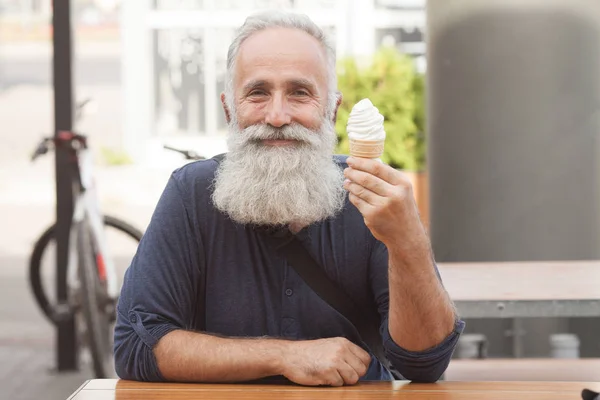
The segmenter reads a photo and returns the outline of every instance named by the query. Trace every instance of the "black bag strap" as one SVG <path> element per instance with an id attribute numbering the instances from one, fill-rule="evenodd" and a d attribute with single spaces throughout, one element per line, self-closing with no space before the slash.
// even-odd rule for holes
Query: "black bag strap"
<path id="1" fill-rule="evenodd" d="M 211 158 L 211 159 L 216 161 L 219 164 L 224 158 L 226 154 L 227 153 L 222 153 L 217 155 L 216 155 Z"/>
<path id="2" fill-rule="evenodd" d="M 299 275 L 314 291 L 320 297 L 352 323 L 358 331 L 362 339 L 381 363 L 393 373 L 395 377 L 401 379 L 392 368 L 384 353 L 382 339 L 379 329 L 381 323 L 373 314 L 357 303 L 343 290 L 331 280 L 302 244 L 296 237 L 292 237 L 278 249 L 284 255 L 289 263 Z"/>

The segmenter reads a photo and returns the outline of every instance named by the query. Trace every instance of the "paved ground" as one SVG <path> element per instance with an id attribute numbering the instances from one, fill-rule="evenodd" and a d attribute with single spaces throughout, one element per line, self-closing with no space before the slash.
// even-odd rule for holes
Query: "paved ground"
<path id="1" fill-rule="evenodd" d="M 2 276 L 0 287 L 1 298 L 0 319 L 2 333 L 0 339 L 0 357 L 3 361 L 0 365 L 0 384 L 2 388 L 0 399 L 4 400 L 65 399 L 84 381 L 92 376 L 89 368 L 85 367 L 79 372 L 58 374 L 54 372 L 56 355 L 53 349 L 54 333 L 52 328 L 42 317 L 35 307 L 28 292 L 24 279 L 20 276 L 8 277 Z M 9 259 L 1 258 L 0 262 L 4 271 L 8 263 L 13 263 L 12 268 L 20 267 L 24 259 L 20 258 Z"/>

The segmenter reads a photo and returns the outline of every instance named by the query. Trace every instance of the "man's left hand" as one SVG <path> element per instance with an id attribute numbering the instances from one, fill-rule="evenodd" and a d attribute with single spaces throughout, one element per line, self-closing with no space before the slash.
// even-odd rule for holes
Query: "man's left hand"
<path id="1" fill-rule="evenodd" d="M 350 157 L 346 160 L 349 166 L 344 172 L 346 179 L 343 186 L 349 193 L 349 199 L 362 214 L 366 225 L 377 239 L 384 243 L 387 247 L 408 254 L 417 251 L 429 251 L 430 246 L 428 236 L 421 222 L 410 182 L 403 173 L 387 165 L 376 160 L 354 157 Z"/>

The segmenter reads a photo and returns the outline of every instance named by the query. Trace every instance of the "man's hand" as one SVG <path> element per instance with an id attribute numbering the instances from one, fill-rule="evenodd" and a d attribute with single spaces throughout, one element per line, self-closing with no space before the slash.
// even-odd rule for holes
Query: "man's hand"
<path id="1" fill-rule="evenodd" d="M 317 340 L 288 342 L 282 356 L 282 375 L 297 384 L 310 386 L 325 385 L 333 386 L 352 385 L 357 383 L 360 377 L 365 376 L 371 361 L 370 355 L 365 350 L 344 338 L 337 337 Z"/>
<path id="2" fill-rule="evenodd" d="M 375 160 L 354 157 L 350 157 L 346 160 L 349 166 L 344 172 L 346 179 L 343 187 L 349 191 L 349 200 L 356 206 L 363 216 L 366 225 L 376 238 L 391 248 L 400 251 L 404 250 L 407 252 L 419 250 L 428 252 L 430 247 L 428 236 L 421 222 L 410 182 L 404 174 L 387 165 Z"/>

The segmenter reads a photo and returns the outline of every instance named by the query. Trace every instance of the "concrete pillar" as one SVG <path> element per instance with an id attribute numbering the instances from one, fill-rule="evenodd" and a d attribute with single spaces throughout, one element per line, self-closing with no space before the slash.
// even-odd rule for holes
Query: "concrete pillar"
<path id="1" fill-rule="evenodd" d="M 438 261 L 485 261 L 598 259 L 600 255 L 600 196 L 598 136 L 600 129 L 600 7 L 595 0 L 427 0 L 428 100 L 428 134 L 432 241 Z M 548 339 L 534 338 L 525 343 L 526 352 L 548 355 Z M 537 321 L 523 326 L 529 337 L 535 336 L 536 329 L 546 323 L 549 329 L 565 329 L 564 325 L 549 321 Z M 509 327 L 495 325 L 496 331 Z"/>

